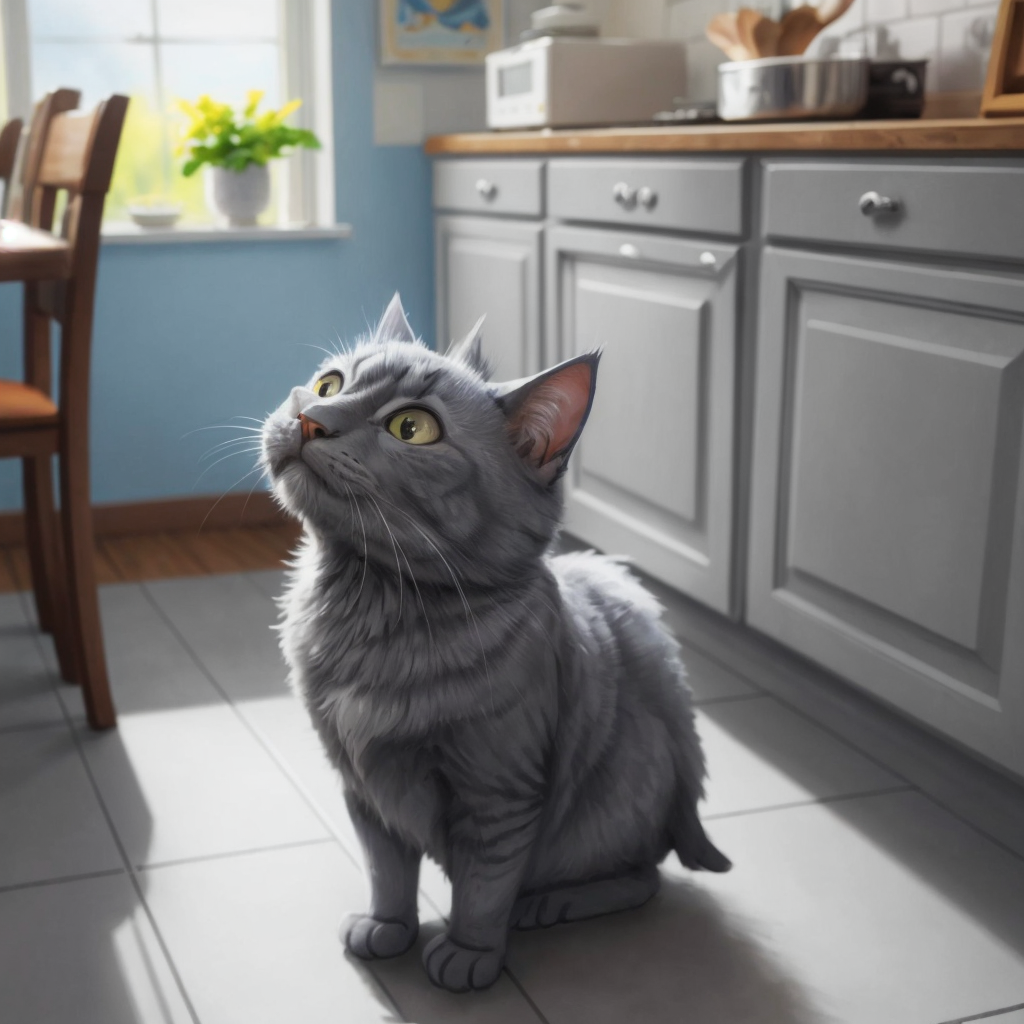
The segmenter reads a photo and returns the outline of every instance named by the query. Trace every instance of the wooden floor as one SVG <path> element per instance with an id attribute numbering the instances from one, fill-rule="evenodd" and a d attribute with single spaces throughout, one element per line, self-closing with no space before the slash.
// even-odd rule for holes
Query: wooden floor
<path id="1" fill-rule="evenodd" d="M 97 575 L 99 584 L 279 568 L 299 537 L 299 525 L 288 524 L 279 526 L 234 528 L 218 530 L 186 531 L 101 538 L 97 545 Z M 31 585 L 26 549 L 22 546 L 0 547 L 0 593 L 29 589 Z"/>

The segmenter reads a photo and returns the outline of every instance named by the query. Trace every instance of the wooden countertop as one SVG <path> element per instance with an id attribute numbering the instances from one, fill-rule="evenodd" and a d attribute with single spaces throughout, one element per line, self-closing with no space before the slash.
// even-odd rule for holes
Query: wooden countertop
<path id="1" fill-rule="evenodd" d="M 814 151 L 905 151 L 1024 152 L 1024 117 L 815 122 L 785 122 L 683 126 L 654 126 L 596 129 L 515 131 L 440 135 L 429 138 L 424 146 L 428 155 L 506 155 L 592 153 L 743 152 Z"/>

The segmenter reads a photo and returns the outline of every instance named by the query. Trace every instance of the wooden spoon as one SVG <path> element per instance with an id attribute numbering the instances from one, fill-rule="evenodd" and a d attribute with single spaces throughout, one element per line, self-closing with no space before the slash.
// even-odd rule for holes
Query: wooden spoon
<path id="1" fill-rule="evenodd" d="M 741 40 L 738 29 L 736 13 L 724 13 L 716 16 L 708 23 L 706 30 L 706 36 L 712 43 L 724 52 L 732 60 L 736 61 L 750 59 L 750 55 Z"/>
<path id="2" fill-rule="evenodd" d="M 845 13 L 852 5 L 855 0 L 824 0 L 816 7 L 816 15 L 821 26 L 823 28 L 835 21 Z"/>
<path id="3" fill-rule="evenodd" d="M 816 37 L 823 27 L 818 18 L 816 9 L 805 4 L 788 12 L 783 18 L 780 24 L 780 34 L 777 45 L 777 53 L 781 56 L 794 56 L 803 54 L 811 42 Z"/>
<path id="4" fill-rule="evenodd" d="M 793 9 L 784 16 L 781 22 L 781 33 L 777 49 L 778 55 L 799 55 L 804 53 L 811 42 L 823 29 L 843 15 L 855 0 L 825 0 L 819 7 L 806 5 Z"/>
<path id="5" fill-rule="evenodd" d="M 778 55 L 778 46 L 781 34 L 781 24 L 765 17 L 761 17 L 752 27 L 752 35 L 757 56 L 762 57 L 771 57 Z"/>

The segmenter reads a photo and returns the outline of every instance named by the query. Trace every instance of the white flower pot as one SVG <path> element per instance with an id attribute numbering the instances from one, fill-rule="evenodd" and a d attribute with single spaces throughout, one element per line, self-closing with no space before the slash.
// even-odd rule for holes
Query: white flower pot
<path id="1" fill-rule="evenodd" d="M 205 191 L 207 204 L 216 212 L 226 218 L 229 225 L 233 227 L 256 226 L 258 215 L 266 209 L 270 199 L 270 178 L 269 167 L 265 165 L 250 164 L 241 172 L 219 167 L 205 167 Z"/>

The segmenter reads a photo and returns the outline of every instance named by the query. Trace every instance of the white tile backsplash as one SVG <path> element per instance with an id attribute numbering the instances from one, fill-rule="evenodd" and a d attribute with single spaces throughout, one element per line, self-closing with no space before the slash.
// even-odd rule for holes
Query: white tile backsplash
<path id="1" fill-rule="evenodd" d="M 998 5 L 991 0 L 856 0 L 847 13 L 824 32 L 812 46 L 812 51 L 830 51 L 846 40 L 845 50 L 862 39 L 888 59 L 929 59 L 927 91 L 976 91 L 982 88 L 991 40 L 991 28 Z M 661 0 L 667 13 L 665 26 L 668 36 L 683 40 L 687 47 L 691 99 L 712 99 L 715 91 L 715 66 L 725 58 L 706 41 L 703 30 L 714 15 L 746 6 L 758 8 L 764 5 L 754 0 Z M 641 4 L 631 0 L 605 0 L 609 17 L 622 34 L 647 35 L 657 15 L 650 0 Z M 797 0 L 763 0 L 771 8 L 797 7 Z"/>
<path id="2" fill-rule="evenodd" d="M 977 91 L 982 88 L 998 4 L 992 0 L 855 0 L 849 11 L 816 39 L 810 52 L 859 49 L 886 59 L 928 59 L 927 92 Z M 449 70 L 404 68 L 396 70 L 377 68 L 375 96 L 375 130 L 377 144 L 415 144 L 427 135 L 440 132 L 483 130 L 485 110 L 482 69 Z M 707 23 L 717 14 L 749 6 L 776 18 L 802 0 L 582 0 L 600 21 L 604 35 L 637 38 L 668 37 L 684 41 L 686 47 L 690 100 L 714 100 L 717 88 L 717 67 L 726 57 L 704 37 Z M 529 24 L 530 13 L 552 0 L 508 0 L 506 7 L 506 40 L 510 45 Z"/>
<path id="3" fill-rule="evenodd" d="M 976 6 L 943 15 L 940 19 L 938 73 L 938 90 L 943 92 L 977 90 L 983 88 L 998 8 L 998 4 L 989 2 L 986 6 Z"/>

